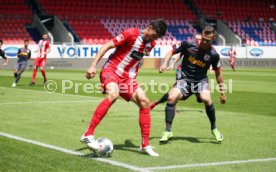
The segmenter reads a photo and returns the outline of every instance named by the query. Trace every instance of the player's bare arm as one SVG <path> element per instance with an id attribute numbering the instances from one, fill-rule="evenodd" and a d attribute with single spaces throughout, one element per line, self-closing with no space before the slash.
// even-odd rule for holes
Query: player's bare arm
<path id="1" fill-rule="evenodd" d="M 98 53 L 97 53 L 95 58 L 92 62 L 90 66 L 87 71 L 86 76 L 87 79 L 91 79 L 95 77 L 96 73 L 96 66 L 98 63 L 102 58 L 107 51 L 112 48 L 115 48 L 115 45 L 113 41 L 109 41 L 100 48 Z"/>
<path id="2" fill-rule="evenodd" d="M 176 63 L 181 59 L 181 55 L 179 54 L 178 54 L 171 65 L 170 66 L 166 68 L 166 70 L 170 70 L 174 69 Z"/>
<path id="3" fill-rule="evenodd" d="M 6 58 L 4 64 L 3 62 L 3 66 L 7 66 L 9 61 L 8 58 Z"/>
<path id="4" fill-rule="evenodd" d="M 226 98 L 224 84 L 222 73 L 220 69 L 216 69 L 218 70 L 215 70 L 216 79 L 218 84 L 219 84 L 220 91 L 221 93 L 220 100 L 221 104 L 225 104 L 226 102 Z"/>
<path id="5" fill-rule="evenodd" d="M 50 53 L 51 49 L 50 46 L 45 53 L 46 54 Z"/>
<path id="6" fill-rule="evenodd" d="M 159 70 L 160 73 L 163 73 L 167 68 L 169 62 L 172 57 L 173 53 L 173 50 L 171 50 L 166 54 L 165 59 L 163 65 L 162 64 Z"/>

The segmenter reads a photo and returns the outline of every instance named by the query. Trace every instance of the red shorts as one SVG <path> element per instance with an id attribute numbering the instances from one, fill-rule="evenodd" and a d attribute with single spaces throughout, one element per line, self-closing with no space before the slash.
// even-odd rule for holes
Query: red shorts
<path id="1" fill-rule="evenodd" d="M 229 62 L 232 66 L 235 62 L 235 58 L 230 58 L 229 61 Z"/>
<path id="2" fill-rule="evenodd" d="M 35 59 L 34 64 L 35 66 L 44 67 L 46 63 L 46 58 L 41 58 L 39 57 Z"/>
<path id="3" fill-rule="evenodd" d="M 105 69 L 104 71 L 103 69 L 100 75 L 100 80 L 102 84 L 103 93 L 105 93 L 107 84 L 113 82 L 117 83 L 119 87 L 120 90 L 119 91 L 120 96 L 126 100 L 126 101 L 130 101 L 133 94 L 139 86 L 135 79 L 127 77 L 120 76 L 116 74 L 114 70 L 109 69 Z"/>

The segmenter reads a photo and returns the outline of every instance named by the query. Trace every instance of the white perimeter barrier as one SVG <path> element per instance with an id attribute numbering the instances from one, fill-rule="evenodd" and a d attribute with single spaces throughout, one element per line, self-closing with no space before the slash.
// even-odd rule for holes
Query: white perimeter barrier
<path id="1" fill-rule="evenodd" d="M 88 58 L 95 57 L 96 53 L 98 52 L 101 45 L 81 45 L 77 44 L 72 46 L 57 44 L 51 46 L 51 52 L 47 56 L 47 58 Z M 260 46 L 258 47 L 235 47 L 237 54 L 237 58 L 276 58 L 276 46 Z M 144 58 L 164 58 L 166 54 L 172 47 L 170 46 L 157 46 L 151 51 L 150 56 Z M 16 58 L 17 56 L 18 49 L 24 45 L 10 45 L 4 44 L 2 47 L 3 50 L 5 50 L 6 56 L 9 58 Z M 214 47 L 220 55 L 221 58 L 228 58 L 228 50 L 231 48 L 228 46 L 214 46 Z M 32 57 L 35 58 L 37 54 L 34 52 L 38 49 L 37 45 L 28 45 L 32 52 Z M 107 52 L 104 57 L 106 58 L 115 50 L 113 49 Z"/>

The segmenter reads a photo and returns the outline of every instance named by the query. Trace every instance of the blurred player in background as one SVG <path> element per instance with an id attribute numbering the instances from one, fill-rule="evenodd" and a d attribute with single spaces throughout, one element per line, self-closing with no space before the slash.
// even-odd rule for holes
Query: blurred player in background
<path id="1" fill-rule="evenodd" d="M 87 130 L 81 138 L 80 142 L 86 143 L 88 147 L 94 150 L 100 149 L 94 137 L 94 131 L 97 126 L 104 117 L 111 106 L 118 99 L 119 95 L 127 101 L 132 101 L 140 108 L 139 115 L 139 122 L 142 136 L 141 151 L 146 153 L 151 156 L 159 156 L 159 154 L 155 152 L 153 148 L 149 143 L 150 128 L 151 124 L 150 111 L 150 103 L 143 89 L 139 85 L 135 79 L 138 73 L 139 65 L 140 61 L 142 60 L 144 55 L 149 55 L 150 52 L 156 44 L 155 40 L 165 35 L 167 29 L 167 25 L 164 20 L 160 19 L 152 21 L 148 27 L 142 30 L 137 28 L 131 28 L 124 31 L 116 37 L 102 46 L 88 70 L 86 75 L 87 79 L 95 78 L 96 72 L 96 66 L 105 53 L 112 48 L 116 48 L 113 54 L 111 54 L 104 65 L 100 74 L 100 78 L 106 98 L 99 104 L 95 111 L 89 126 Z"/>
<path id="2" fill-rule="evenodd" d="M 176 82 L 175 86 L 169 91 L 168 98 L 168 102 L 165 109 L 165 115 L 166 129 L 161 138 L 159 142 L 165 143 L 173 137 L 171 129 L 173 120 L 175 115 L 175 107 L 178 100 L 185 100 L 193 94 L 198 94 L 200 99 L 205 105 L 206 112 L 208 117 L 211 124 L 211 131 L 217 141 L 222 141 L 223 137 L 216 127 L 216 123 L 215 110 L 211 97 L 210 89 L 208 83 L 207 72 L 211 64 L 215 72 L 217 81 L 220 87 L 221 95 L 220 100 L 223 105 L 226 101 L 226 97 L 224 91 L 223 79 L 220 67 L 220 59 L 219 55 L 211 45 L 211 44 L 214 39 L 214 27 L 208 26 L 204 28 L 202 33 L 202 37 L 201 41 L 195 42 L 190 42 L 184 41 L 179 45 L 174 45 L 172 50 L 171 50 L 166 54 L 164 64 L 160 68 L 160 72 L 164 72 L 167 68 L 168 63 L 171 58 L 174 54 L 183 53 L 184 55 L 182 60 L 181 71 L 181 76 Z"/>
<path id="3" fill-rule="evenodd" d="M 235 66 L 236 52 L 233 48 L 233 47 L 232 45 L 228 52 L 229 59 L 229 63 L 233 71 L 235 71 Z"/>
<path id="4" fill-rule="evenodd" d="M 24 39 L 24 47 L 19 49 L 17 54 L 18 58 L 17 65 L 16 63 L 14 74 L 15 80 L 13 84 L 12 83 L 12 87 L 16 87 L 17 84 L 20 79 L 22 74 L 25 70 L 27 66 L 28 62 L 28 61 L 31 57 L 31 51 L 28 47 L 29 41 L 27 38 L 25 41 Z"/>
<path id="5" fill-rule="evenodd" d="M 42 40 L 39 41 L 38 46 L 38 50 L 36 51 L 37 55 L 37 56 L 34 63 L 34 68 L 32 78 L 32 82 L 29 84 L 30 86 L 35 84 L 37 71 L 37 70 L 39 66 L 44 79 L 44 85 L 47 81 L 45 69 L 46 59 L 47 54 L 51 51 L 50 44 L 48 38 L 48 34 L 43 34 L 42 36 Z"/>
<path id="6" fill-rule="evenodd" d="M 3 42 L 3 40 L 0 40 L 0 56 L 6 61 L 3 63 L 3 67 L 4 66 L 8 65 L 8 59 L 5 54 L 4 50 L 1 49 Z"/>

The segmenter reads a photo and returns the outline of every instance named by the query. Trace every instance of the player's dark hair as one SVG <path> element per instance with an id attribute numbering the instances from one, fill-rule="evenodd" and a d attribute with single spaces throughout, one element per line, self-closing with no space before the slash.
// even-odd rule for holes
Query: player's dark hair
<path id="1" fill-rule="evenodd" d="M 155 30 L 159 38 L 165 35 L 167 30 L 167 26 L 166 22 L 162 19 L 158 19 L 151 21 L 150 25 L 152 26 L 153 30 Z"/>
<path id="2" fill-rule="evenodd" d="M 25 39 L 24 42 L 29 42 L 29 39 Z"/>
<path id="3" fill-rule="evenodd" d="M 3 44 L 3 40 L 1 38 L 0 40 L 0 44 Z"/>
<path id="4" fill-rule="evenodd" d="M 214 34 L 215 30 L 214 27 L 210 26 L 206 26 L 203 30 L 203 32 L 205 35 Z"/>

